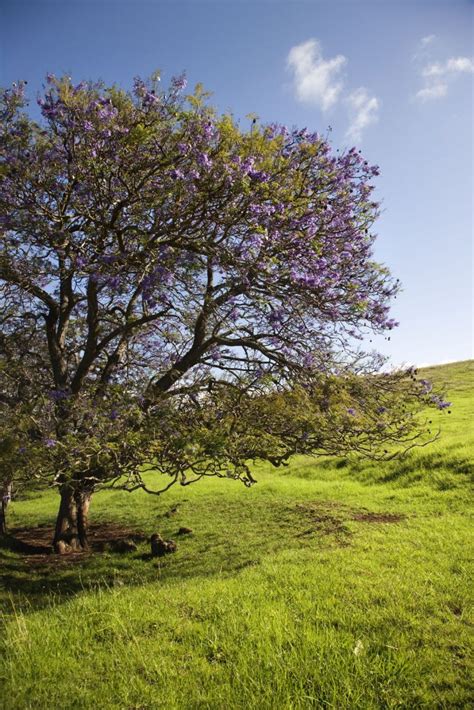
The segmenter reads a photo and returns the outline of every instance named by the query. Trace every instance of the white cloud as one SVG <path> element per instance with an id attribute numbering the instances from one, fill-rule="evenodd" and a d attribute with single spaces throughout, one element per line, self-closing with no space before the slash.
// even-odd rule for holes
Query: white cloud
<path id="1" fill-rule="evenodd" d="M 468 57 L 452 57 L 443 63 L 439 62 L 435 62 L 422 67 L 421 74 L 424 80 L 424 87 L 417 92 L 416 97 L 423 101 L 441 98 L 446 96 L 449 84 L 457 75 L 465 73 L 474 73 L 474 63 L 472 59 Z"/>
<path id="2" fill-rule="evenodd" d="M 446 72 L 459 72 L 474 73 L 474 63 L 472 59 L 467 57 L 450 58 L 446 64 Z"/>
<path id="3" fill-rule="evenodd" d="M 318 105 L 324 111 L 328 110 L 338 102 L 344 83 L 340 76 L 341 71 L 347 60 L 343 55 L 338 55 L 331 59 L 325 60 L 322 56 L 320 43 L 313 38 L 303 43 L 295 46 L 290 51 L 287 58 L 287 65 L 294 73 L 294 86 L 297 98 L 302 101 Z"/>
<path id="4" fill-rule="evenodd" d="M 445 72 L 444 67 L 438 63 L 434 63 L 423 67 L 421 73 L 424 78 L 428 78 L 436 76 L 442 76 Z"/>
<path id="5" fill-rule="evenodd" d="M 366 88 L 360 87 L 350 93 L 346 99 L 351 119 L 351 123 L 346 133 L 346 137 L 355 142 L 360 142 L 362 137 L 362 131 L 368 126 L 377 122 L 378 120 L 379 101 L 375 96 L 371 96 Z"/>
<path id="6" fill-rule="evenodd" d="M 421 38 L 418 43 L 415 53 L 412 57 L 412 61 L 416 62 L 425 60 L 431 52 L 431 47 L 435 42 L 437 38 L 435 34 L 431 34 Z"/>
<path id="7" fill-rule="evenodd" d="M 368 126 L 377 122 L 378 118 L 379 102 L 375 96 L 369 94 L 368 90 L 363 87 L 350 91 L 344 89 L 344 78 L 340 75 L 347 62 L 346 56 L 340 54 L 330 59 L 323 59 L 321 44 L 317 39 L 312 39 L 292 47 L 287 56 L 287 65 L 293 73 L 293 80 L 296 97 L 301 101 L 311 103 L 326 111 L 333 107 L 342 99 L 348 111 L 350 124 L 345 137 L 355 142 L 360 142 L 363 130 Z"/>
<path id="8" fill-rule="evenodd" d="M 420 44 L 422 48 L 423 48 L 433 43 L 436 38 L 436 35 L 432 34 L 429 35 L 424 37 L 420 40 Z"/>
<path id="9" fill-rule="evenodd" d="M 422 73 L 423 77 L 444 76 L 449 74 L 464 73 L 474 73 L 474 62 L 469 57 L 459 57 L 457 58 L 451 58 L 443 64 L 438 62 L 430 64 L 423 68 Z"/>
<path id="10" fill-rule="evenodd" d="M 437 82 L 426 88 L 419 90 L 416 95 L 419 99 L 423 101 L 445 97 L 447 93 L 447 84 L 439 82 Z"/>

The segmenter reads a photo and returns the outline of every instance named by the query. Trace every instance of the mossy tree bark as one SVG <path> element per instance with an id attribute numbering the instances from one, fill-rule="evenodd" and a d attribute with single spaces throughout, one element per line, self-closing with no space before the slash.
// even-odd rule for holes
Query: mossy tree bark
<path id="1" fill-rule="evenodd" d="M 69 486 L 65 486 L 60 490 L 61 500 L 57 518 L 54 538 L 53 543 L 54 550 L 59 553 L 63 553 L 73 551 L 81 551 L 88 548 L 87 530 L 88 524 L 88 515 L 92 494 L 90 490 L 75 490 Z"/>
<path id="2" fill-rule="evenodd" d="M 1 500 L 0 513 L 0 535 L 6 535 L 7 533 L 6 513 L 8 505 L 11 499 L 12 490 L 12 486 L 11 482 L 8 482 L 3 485 L 1 492 L 2 496 Z"/>

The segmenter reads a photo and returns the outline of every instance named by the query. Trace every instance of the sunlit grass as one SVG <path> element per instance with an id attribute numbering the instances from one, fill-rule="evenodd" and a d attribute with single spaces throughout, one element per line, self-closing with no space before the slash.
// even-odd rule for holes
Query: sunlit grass
<path id="1" fill-rule="evenodd" d="M 148 534 L 155 531 L 178 540 L 178 553 L 158 561 L 144 559 L 146 542 L 134 553 L 92 555 L 75 564 L 33 566 L 9 550 L 0 550 L 4 583 L 2 598 L 6 624 L 1 636 L 2 684 L 0 706 L 7 709 L 48 708 L 269 708 L 472 708 L 472 561 L 473 362 L 435 368 L 429 375 L 447 383 L 452 414 L 434 413 L 432 426 L 443 430 L 437 443 L 385 464 L 336 459 L 319 462 L 299 457 L 288 468 L 276 471 L 265 465 L 257 467 L 258 484 L 249 491 L 235 482 L 209 480 L 158 498 L 107 491 L 94 497 L 91 522 L 114 521 Z M 58 496 L 49 491 L 40 497 L 13 503 L 10 526 L 52 525 Z M 176 538 L 176 532 L 182 524 L 194 529 L 191 536 Z"/>

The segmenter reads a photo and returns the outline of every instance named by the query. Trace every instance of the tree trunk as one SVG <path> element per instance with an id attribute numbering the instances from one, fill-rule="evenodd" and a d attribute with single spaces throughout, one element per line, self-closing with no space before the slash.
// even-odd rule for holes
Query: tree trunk
<path id="1" fill-rule="evenodd" d="M 3 485 L 2 496 L 0 511 L 0 535 L 7 535 L 6 515 L 6 511 L 9 503 L 11 499 L 12 491 L 12 483 L 10 482 Z"/>
<path id="2" fill-rule="evenodd" d="M 77 491 L 76 494 L 77 516 L 77 528 L 79 541 L 83 549 L 87 549 L 88 545 L 87 533 L 88 531 L 88 515 L 92 494 L 90 491 Z"/>
<path id="3" fill-rule="evenodd" d="M 75 490 L 66 486 L 60 490 L 61 500 L 58 513 L 53 544 L 55 552 L 62 554 L 73 551 L 81 551 L 87 549 L 88 545 L 87 536 L 87 526 L 88 514 L 92 493 L 88 491 Z"/>

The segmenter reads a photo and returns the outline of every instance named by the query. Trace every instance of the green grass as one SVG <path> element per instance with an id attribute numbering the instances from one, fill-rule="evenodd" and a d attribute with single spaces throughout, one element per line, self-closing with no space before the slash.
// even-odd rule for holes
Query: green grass
<path id="1" fill-rule="evenodd" d="M 433 413 L 433 430 L 440 426 L 443 436 L 430 447 L 412 450 L 405 457 L 385 464 L 337 459 L 319 461 L 299 457 L 286 469 L 276 471 L 267 466 L 257 467 L 258 485 L 249 490 L 232 481 L 208 480 L 190 488 L 173 490 L 161 498 L 107 491 L 94 496 L 91 522 L 114 522 L 149 534 L 155 531 L 178 540 L 179 552 L 162 560 L 144 560 L 145 542 L 131 554 L 104 553 L 41 565 L 6 548 L 0 549 L 3 583 L 0 599 L 5 621 L 0 638 L 0 706 L 6 710 L 36 708 L 198 709 L 401 708 L 473 708 L 474 702 L 472 655 L 472 579 L 473 365 L 470 361 L 432 369 L 427 375 L 446 384 L 453 413 Z M 49 492 L 12 504 L 10 526 L 51 526 L 58 496 Z M 193 528 L 193 535 L 176 539 L 176 531 L 182 524 Z M 178 503 L 177 513 L 165 514 Z"/>

